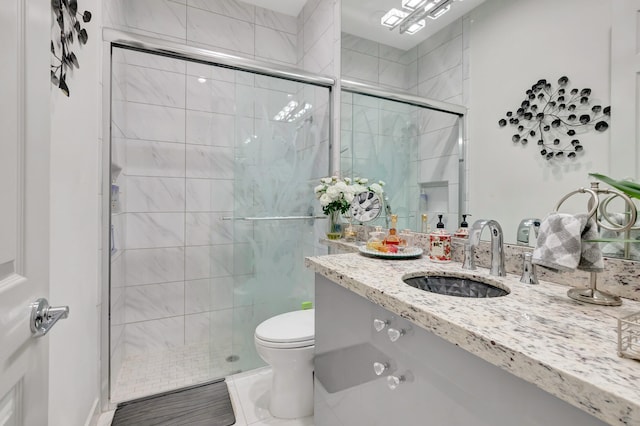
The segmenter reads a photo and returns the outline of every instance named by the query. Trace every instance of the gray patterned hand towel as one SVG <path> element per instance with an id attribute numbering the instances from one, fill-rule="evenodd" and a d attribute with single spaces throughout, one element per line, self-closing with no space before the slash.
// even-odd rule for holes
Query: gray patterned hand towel
<path id="1" fill-rule="evenodd" d="M 579 214 L 573 215 L 561 213 L 552 213 L 541 223 L 536 247 L 533 253 L 532 263 L 558 271 L 572 271 L 578 269 L 588 271 L 599 272 L 604 269 L 602 254 L 598 243 L 585 241 L 597 238 L 597 228 L 594 220 L 586 214 Z"/>

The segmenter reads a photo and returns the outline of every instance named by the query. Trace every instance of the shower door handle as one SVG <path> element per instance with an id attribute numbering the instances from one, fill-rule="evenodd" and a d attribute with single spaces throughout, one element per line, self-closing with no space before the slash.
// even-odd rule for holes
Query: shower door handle
<path id="1" fill-rule="evenodd" d="M 33 337 L 41 337 L 47 334 L 53 326 L 58 320 L 67 318 L 69 314 L 69 306 L 51 307 L 46 298 L 41 298 L 31 303 L 30 327 Z"/>

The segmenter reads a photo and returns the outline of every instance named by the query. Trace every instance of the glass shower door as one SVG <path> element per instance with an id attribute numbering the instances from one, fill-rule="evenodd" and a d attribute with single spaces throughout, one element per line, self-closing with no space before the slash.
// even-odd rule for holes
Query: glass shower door
<path id="1" fill-rule="evenodd" d="M 236 285 L 234 289 L 233 348 L 239 370 L 247 370 L 264 364 L 255 351 L 254 330 L 259 323 L 275 315 L 289 311 L 301 309 L 301 303 L 314 299 L 314 274 L 304 267 L 304 257 L 326 249 L 318 247 L 315 219 L 301 219 L 307 216 L 323 215 L 312 189 L 322 177 L 329 175 L 329 89 L 264 76 L 241 73 L 244 80 L 254 85 L 236 85 L 236 96 L 247 101 L 246 110 L 237 112 L 241 117 L 236 123 L 237 135 L 234 163 L 234 255 L 237 265 Z"/>

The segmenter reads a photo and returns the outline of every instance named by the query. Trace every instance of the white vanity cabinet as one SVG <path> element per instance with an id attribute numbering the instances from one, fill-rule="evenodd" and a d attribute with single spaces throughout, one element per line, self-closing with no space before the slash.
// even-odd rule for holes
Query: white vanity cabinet
<path id="1" fill-rule="evenodd" d="M 348 290 L 316 273 L 315 396 L 315 426 L 410 426 L 414 425 L 453 426 L 576 425 L 585 426 L 606 424 L 600 420 L 537 387 L 484 360 Z M 406 312 L 406 317 L 419 316 L 420 312 Z"/>

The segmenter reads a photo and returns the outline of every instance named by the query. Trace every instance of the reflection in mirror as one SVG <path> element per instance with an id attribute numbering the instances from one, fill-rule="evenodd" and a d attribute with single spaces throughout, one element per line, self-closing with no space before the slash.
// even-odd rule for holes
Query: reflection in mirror
<path id="1" fill-rule="evenodd" d="M 398 228 L 420 231 L 422 214 L 427 214 L 431 225 L 434 229 L 436 214 L 442 214 L 445 222 L 455 229 L 459 214 L 459 170 L 460 118 L 456 115 L 392 100 L 379 98 L 343 90 L 342 98 L 341 143 L 341 172 L 346 176 L 367 178 L 373 181 L 385 181 L 385 211 L 376 219 L 367 224 L 388 227 L 389 214 L 398 214 Z"/>
<path id="2" fill-rule="evenodd" d="M 488 0 L 475 2 L 453 2 L 450 11 L 437 20 L 426 20 L 426 26 L 414 35 L 399 34 L 398 29 L 382 32 L 391 39 L 383 40 L 379 36 L 380 19 L 391 8 L 402 9 L 402 0 L 378 0 L 365 3 L 358 0 L 343 0 L 341 78 L 362 81 L 372 85 L 392 87 L 421 97 L 462 105 L 468 109 L 464 131 L 467 148 L 463 153 L 468 190 L 462 195 L 467 206 L 461 213 L 472 213 L 474 218 L 485 217 L 499 220 L 505 233 L 505 241 L 516 244 L 520 223 L 524 218 L 545 218 L 564 194 L 581 187 L 589 187 L 592 171 L 608 174 L 616 178 L 639 177 L 629 163 L 640 164 L 640 161 L 631 161 L 639 155 L 635 138 L 617 132 L 622 129 L 622 110 L 629 109 L 638 102 L 629 93 L 636 93 L 636 75 L 624 81 L 616 71 L 625 57 L 612 54 L 620 51 L 621 42 L 635 45 L 634 31 L 621 31 L 621 3 L 615 0 Z M 532 144 L 514 144 L 497 123 L 515 102 L 519 102 L 530 83 L 543 78 L 555 81 L 564 75 L 577 87 L 590 87 L 602 105 L 612 105 L 611 132 L 582 134 L 585 150 L 574 159 L 551 163 L 541 156 Z M 566 208 L 566 212 L 581 213 L 587 210 L 583 199 Z M 631 107 L 619 107 L 620 99 L 614 99 L 614 85 Z M 633 82 L 626 92 L 620 90 L 621 81 Z M 456 15 L 456 7 L 467 4 L 471 8 Z M 579 16 L 579 24 L 571 25 L 566 18 Z M 448 232 L 456 231 L 457 223 L 448 221 Z M 342 122 L 351 107 L 342 109 Z M 425 140 L 417 139 L 422 151 L 430 149 L 420 146 Z M 351 20 L 360 14 L 360 24 Z M 544 30 L 541 30 L 540 19 L 544 20 Z"/>

